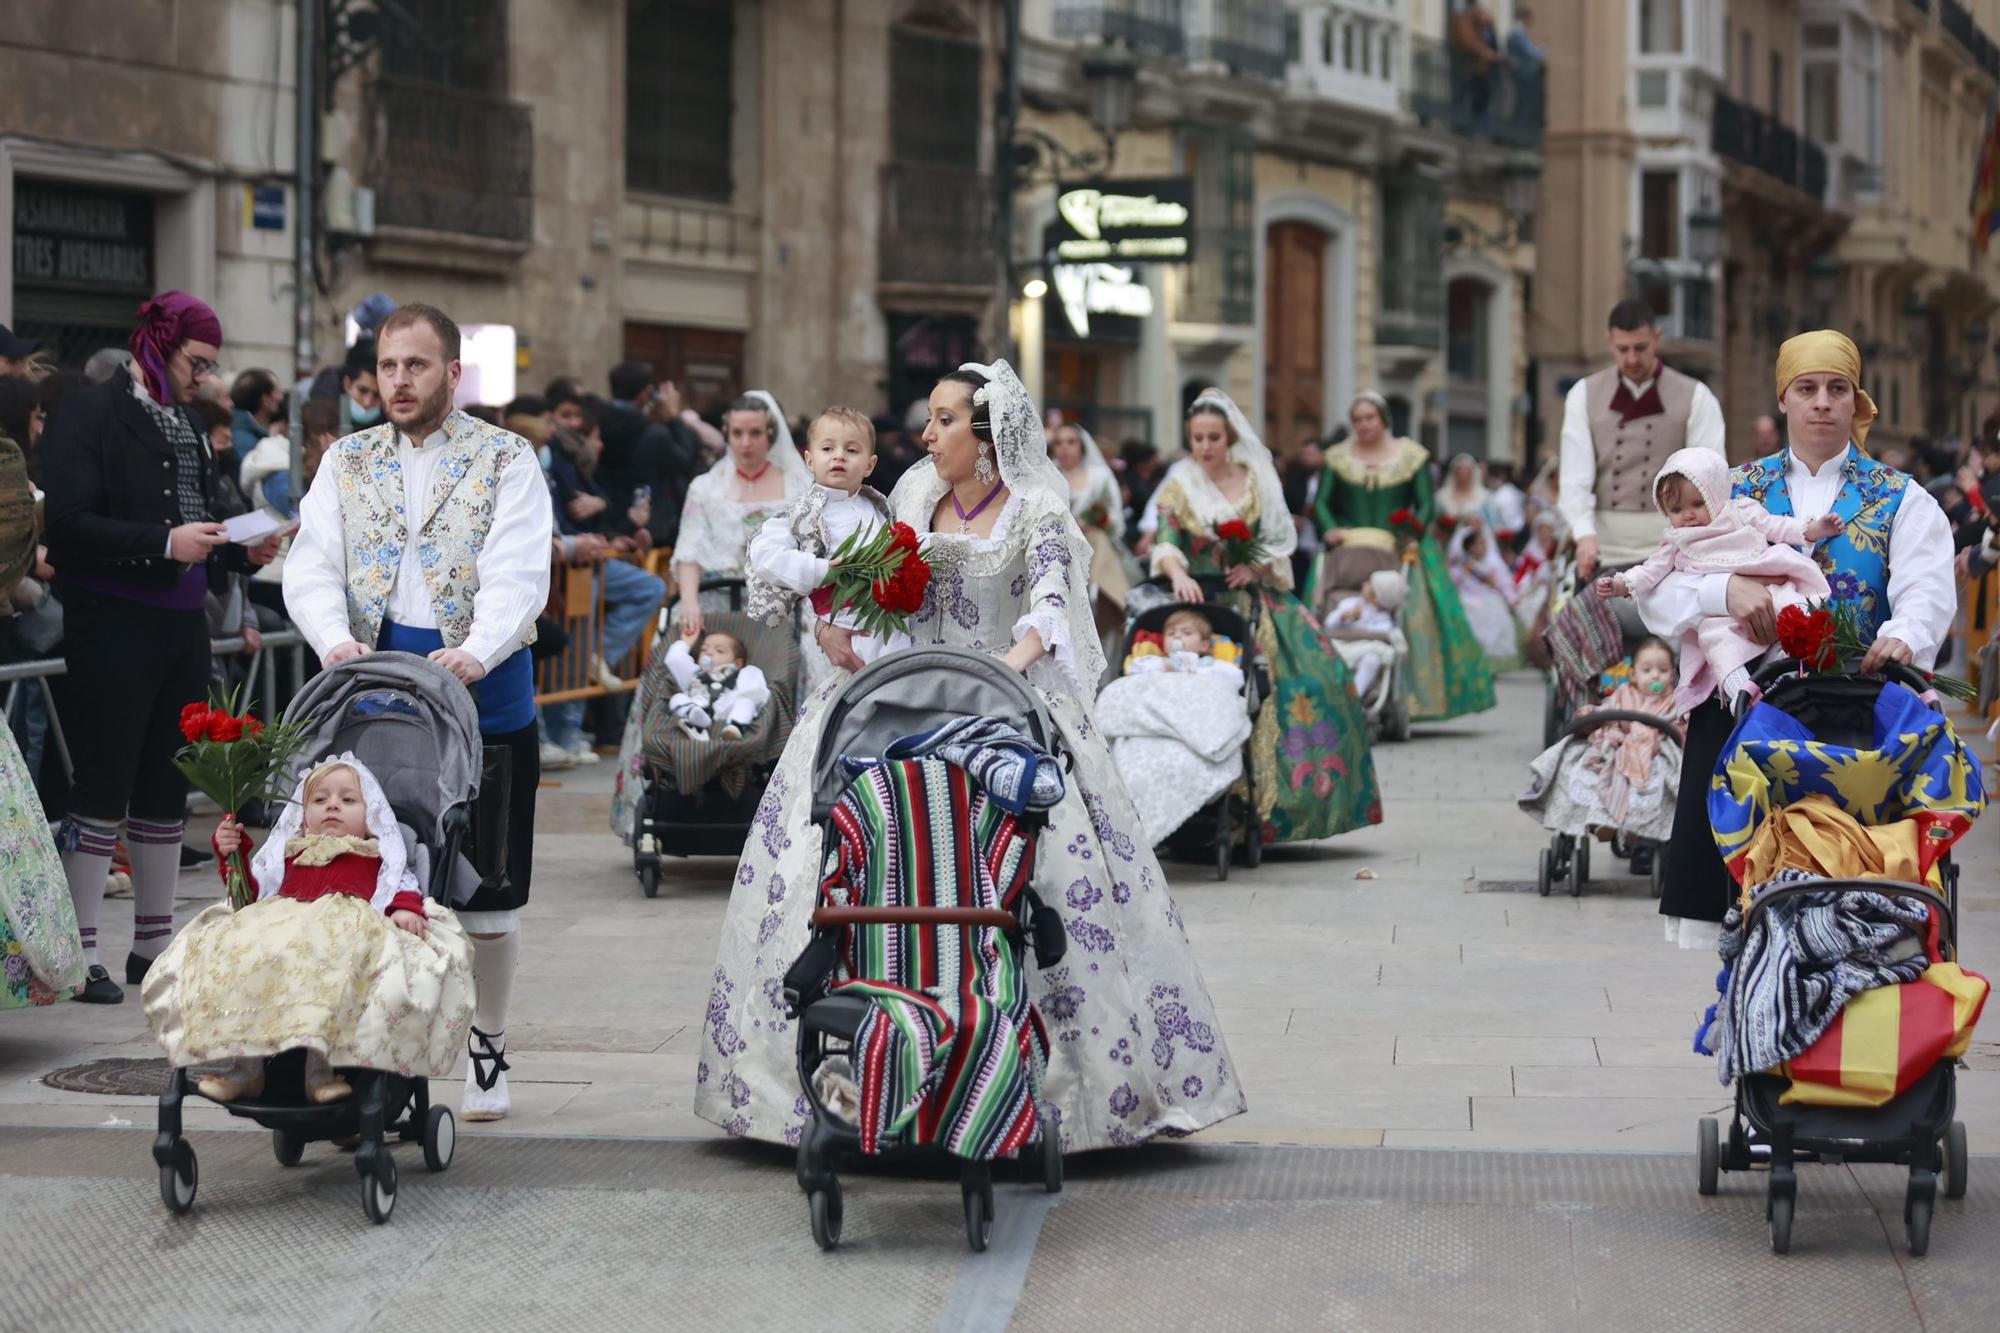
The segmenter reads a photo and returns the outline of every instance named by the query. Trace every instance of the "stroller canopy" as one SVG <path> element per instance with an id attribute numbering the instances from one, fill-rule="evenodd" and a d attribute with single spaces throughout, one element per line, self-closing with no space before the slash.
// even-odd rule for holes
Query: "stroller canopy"
<path id="1" fill-rule="evenodd" d="M 303 726 L 307 740 L 284 777 L 288 788 L 315 759 L 348 750 L 375 775 L 400 822 L 408 824 L 428 846 L 440 845 L 445 811 L 470 799 L 478 790 L 482 745 L 472 693 L 450 673 L 419 655 L 396 652 L 373 652 L 330 668 L 308 682 L 285 711 L 285 722 Z"/>
<path id="2" fill-rule="evenodd" d="M 933 729 L 950 716 L 982 716 L 1009 724 L 1031 740 L 1039 750 L 1054 752 L 1056 739 L 1054 726 L 1032 685 L 998 658 L 966 649 L 939 646 L 902 651 L 883 656 L 856 673 L 831 701 L 814 762 L 813 819 L 824 820 L 840 798 L 850 779 L 839 763 L 843 756 L 877 758 L 896 739 Z"/>

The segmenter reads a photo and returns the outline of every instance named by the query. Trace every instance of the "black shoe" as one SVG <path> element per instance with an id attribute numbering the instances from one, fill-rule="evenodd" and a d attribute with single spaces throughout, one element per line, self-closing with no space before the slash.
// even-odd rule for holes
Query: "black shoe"
<path id="1" fill-rule="evenodd" d="M 88 970 L 86 982 L 83 988 L 75 997 L 80 1002 L 95 1004 L 120 1004 L 124 998 L 124 991 L 111 980 L 107 970 L 102 965 L 91 965 Z"/>
<path id="2" fill-rule="evenodd" d="M 135 986 L 142 985 L 154 960 L 137 955 L 136 952 L 128 952 L 125 968 L 126 984 Z"/>
<path id="3" fill-rule="evenodd" d="M 1630 858 L 1631 873 L 1636 876 L 1651 875 L 1657 849 L 1651 846 L 1642 846 L 1634 850 Z"/>
<path id="4" fill-rule="evenodd" d="M 180 870 L 185 873 L 191 870 L 202 870 L 214 867 L 218 859 L 212 852 L 184 845 L 180 848 Z"/>

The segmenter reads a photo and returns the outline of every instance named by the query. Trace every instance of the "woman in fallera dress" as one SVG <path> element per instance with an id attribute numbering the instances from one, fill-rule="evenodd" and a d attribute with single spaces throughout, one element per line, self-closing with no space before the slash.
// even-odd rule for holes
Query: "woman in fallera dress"
<path id="1" fill-rule="evenodd" d="M 1033 996 L 1049 1028 L 1053 1054 L 1042 1092 L 1057 1114 L 1065 1152 L 1135 1144 L 1153 1136 L 1191 1133 L 1245 1109 L 1244 1097 L 1161 867 L 1140 835 L 1138 818 L 1091 720 L 1090 703 L 1104 665 L 1088 601 L 1089 546 L 1071 515 L 1068 486 L 1048 455 L 1039 415 L 1011 368 L 1001 362 L 954 371 L 933 390 L 924 441 L 928 456 L 903 476 L 890 500 L 896 517 L 921 535 L 935 572 L 910 629 L 917 646 L 948 645 L 993 654 L 1024 674 L 1045 700 L 1071 761 L 1067 791 L 1041 838 L 1034 887 L 1063 917 L 1070 950 L 1059 967 L 1034 973 Z M 820 866 L 820 833 L 810 824 L 811 772 L 828 700 L 845 676 L 822 683 L 808 698 L 741 856 L 703 1025 L 694 1110 L 734 1134 L 795 1143 L 808 1113 L 796 1072 L 795 1034 L 783 1011 L 782 976 L 808 940 Z M 842 649 L 847 630 L 823 622 L 814 629 L 824 648 Z"/>

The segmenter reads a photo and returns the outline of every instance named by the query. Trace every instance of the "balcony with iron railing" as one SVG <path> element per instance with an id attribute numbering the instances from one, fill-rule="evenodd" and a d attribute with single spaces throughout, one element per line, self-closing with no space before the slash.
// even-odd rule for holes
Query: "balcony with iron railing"
<path id="1" fill-rule="evenodd" d="M 1292 87 L 1330 101 L 1394 116 L 1402 108 L 1406 35 L 1397 0 L 1291 0 L 1288 27 L 1289 81 Z"/>
<path id="2" fill-rule="evenodd" d="M 1122 42 L 1138 52 L 1164 56 L 1180 56 L 1186 53 L 1186 32 L 1183 0 L 1055 0 L 1053 35 L 1062 40 Z"/>
<path id="3" fill-rule="evenodd" d="M 989 286 L 995 255 L 993 247 L 993 188 L 990 178 L 979 170 L 926 163 L 892 162 L 882 168 L 882 207 L 878 243 L 879 280 L 885 283 L 957 286 Z"/>
<path id="4" fill-rule="evenodd" d="M 504 98 L 385 74 L 374 81 L 370 172 L 375 190 L 377 227 L 400 227 L 524 245 L 533 238 L 533 129 L 531 108 Z"/>
<path id="5" fill-rule="evenodd" d="M 1286 15 L 1282 0 L 1189 0 L 1189 56 L 1194 60 L 1222 66 L 1239 75 L 1275 80 L 1284 78 L 1286 63 Z"/>
<path id="6" fill-rule="evenodd" d="M 1825 152 L 1817 145 L 1802 141 L 1798 133 L 1753 106 L 1719 93 L 1714 104 L 1711 147 L 1719 155 L 1751 167 L 1783 184 L 1798 189 L 1824 203 L 1830 176 Z"/>
<path id="7" fill-rule="evenodd" d="M 1542 146 L 1545 124 L 1545 70 L 1519 71 L 1503 66 L 1479 70 L 1471 59 L 1430 39 L 1412 38 L 1408 98 L 1409 111 L 1421 124 L 1446 129 L 1462 137 L 1487 141 L 1511 148 L 1536 149 Z"/>

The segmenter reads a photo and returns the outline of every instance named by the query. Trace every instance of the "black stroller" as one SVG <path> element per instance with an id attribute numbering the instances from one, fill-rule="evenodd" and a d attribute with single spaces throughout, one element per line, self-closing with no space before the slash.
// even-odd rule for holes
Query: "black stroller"
<path id="1" fill-rule="evenodd" d="M 1904 1212 L 1910 1254 L 1925 1254 L 1942 1173 L 1945 1198 L 1963 1198 L 1967 1185 L 1967 1142 L 1964 1124 L 1955 1120 L 1955 1059 L 1943 1057 L 1884 1105 L 1842 1106 L 1783 1101 L 1793 1080 L 1776 1072 L 1749 1073 L 1736 1080 L 1726 1137 L 1715 1117 L 1697 1121 L 1698 1192 L 1715 1195 L 1722 1171 L 1741 1172 L 1767 1166 L 1766 1211 L 1774 1253 L 1789 1252 L 1797 1191 L 1796 1163 L 1804 1161 L 1888 1163 L 1908 1167 Z M 1783 659 L 1760 670 L 1754 679 L 1766 692 L 1763 702 L 1797 719 L 1821 744 L 1862 748 L 1872 743 L 1878 695 L 1893 682 L 1925 697 L 1930 687 L 1920 674 L 1906 667 L 1891 668 L 1886 679 L 1825 674 L 1794 675 L 1798 662 Z M 1867 893 L 1928 910 L 1937 939 L 1933 962 L 1955 962 L 1958 870 L 1947 851 L 1935 863 L 1942 892 L 1917 884 L 1877 879 L 1812 879 L 1765 889 L 1750 902 L 1742 927 L 1747 932 L 1779 904 L 1806 894 Z"/>
<path id="2" fill-rule="evenodd" d="M 657 639 L 642 689 L 640 727 L 641 792 L 634 801 L 634 869 L 647 898 L 658 894 L 662 856 L 735 855 L 740 851 L 767 783 L 788 741 L 800 698 L 801 656 L 799 628 L 792 619 L 774 627 L 752 619 L 743 609 L 746 582 L 739 578 L 704 578 L 701 591 L 726 595 L 730 610 L 703 612 L 708 631 L 730 633 L 744 643 L 749 660 L 765 672 L 772 698 L 741 738 L 698 741 L 684 733 L 669 716 L 667 701 L 677 689 L 664 661 L 671 627 Z M 662 625 L 672 625 L 663 610 Z"/>
<path id="3" fill-rule="evenodd" d="M 375 775 L 402 829 L 421 890 L 446 905 L 467 900 L 485 874 L 504 877 L 509 751 L 483 748 L 469 691 L 446 671 L 413 654 L 377 652 L 342 663 L 310 681 L 286 709 L 286 722 L 308 724 L 308 740 L 292 768 L 291 780 L 325 755 L 350 752 Z M 308 1142 L 358 1138 L 354 1159 L 365 1213 L 373 1223 L 387 1222 L 396 1204 L 399 1176 L 386 1136 L 421 1144 L 427 1169 L 443 1172 L 453 1160 L 455 1121 L 449 1108 L 431 1103 L 427 1078 L 366 1069 L 340 1070 L 354 1090 L 350 1098 L 316 1105 L 303 1094 L 304 1052 L 292 1049 L 268 1060 L 264 1093 L 221 1104 L 230 1113 L 271 1129 L 274 1157 L 284 1167 L 299 1165 Z M 191 1211 L 198 1186 L 197 1154 L 183 1133 L 182 1102 L 195 1089 L 186 1068 L 173 1068 L 160 1101 L 153 1157 L 159 1168 L 161 1200 L 176 1215 Z"/>
<path id="4" fill-rule="evenodd" d="M 1011 1030 L 1046 1047 L 1039 1015 L 1026 997 L 1028 944 L 1044 969 L 1060 961 L 1067 941 L 1059 917 L 1027 888 L 1044 813 L 1005 814 L 977 794 L 963 771 L 937 758 L 895 761 L 849 779 L 842 758 L 881 755 L 891 743 L 968 714 L 1008 723 L 1044 753 L 1056 754 L 1058 735 L 1041 702 L 1021 676 L 993 657 L 962 649 L 931 646 L 886 656 L 856 673 L 830 703 L 815 762 L 812 814 L 828 848 L 823 905 L 813 913 L 813 937 L 783 978 L 789 1014 L 798 1022 L 798 1070 L 812 1115 L 799 1139 L 796 1170 L 818 1246 L 831 1251 L 839 1242 L 844 1209 L 838 1169 L 864 1152 L 865 1109 L 852 1118 L 830 1109 L 815 1078 L 829 1059 L 845 1056 L 860 1077 L 859 1037 L 876 1004 L 865 988 L 873 985 L 924 1004 L 936 958 L 954 958 L 964 995 L 1012 997 Z M 884 1132 L 875 1145 L 885 1153 L 943 1156 L 958 1162 L 968 1242 L 975 1252 L 986 1249 L 995 1215 L 990 1163 L 996 1157 L 1033 1155 L 1046 1190 L 1060 1191 L 1063 1160 L 1055 1124 L 1034 1101 L 1039 1077 L 1019 1067 L 1036 1059 L 1022 1045 L 1012 1065 L 999 1054 L 977 1065 L 977 1096 L 1010 1084 L 1001 1071 L 1013 1068 L 1013 1099 L 964 1139 L 935 1138 L 935 1146 L 905 1147 L 906 1137 Z M 921 826 L 916 855 L 899 855 L 901 830 Z M 938 808 L 970 809 L 966 818 L 945 823 L 926 818 Z M 865 810 L 882 810 L 880 829 L 866 825 Z M 948 1094 L 933 1089 L 925 1095 L 927 1108 Z"/>
<path id="5" fill-rule="evenodd" d="M 1243 703 L 1253 725 L 1271 689 L 1268 665 L 1259 656 L 1256 637 L 1261 610 L 1255 598 L 1245 598 L 1247 612 L 1234 609 L 1234 594 L 1221 579 L 1201 579 L 1205 600 L 1198 602 L 1171 601 L 1168 583 L 1154 579 L 1133 588 L 1127 599 L 1128 612 L 1120 662 L 1128 661 L 1140 632 L 1159 633 L 1175 611 L 1199 611 L 1218 634 L 1227 637 L 1239 647 L 1244 678 Z M 1259 867 L 1264 843 L 1259 823 L 1253 736 L 1243 746 L 1243 778 L 1236 789 L 1225 791 L 1182 824 L 1166 841 L 1166 850 L 1177 859 L 1193 861 L 1213 857 L 1217 879 L 1225 881 L 1238 857 L 1247 869 Z"/>

